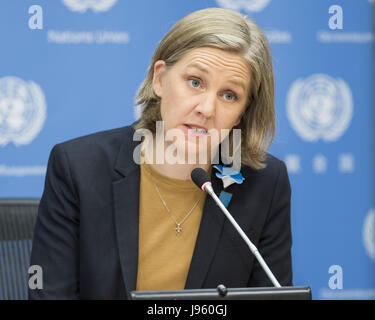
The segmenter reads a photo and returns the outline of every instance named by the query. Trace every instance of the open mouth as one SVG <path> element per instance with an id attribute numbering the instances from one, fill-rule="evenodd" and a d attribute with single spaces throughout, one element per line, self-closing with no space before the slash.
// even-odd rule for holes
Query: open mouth
<path id="1" fill-rule="evenodd" d="M 208 132 L 205 128 L 197 126 L 186 124 L 184 124 L 187 129 L 190 130 L 195 133 L 207 135 L 208 133 Z"/>

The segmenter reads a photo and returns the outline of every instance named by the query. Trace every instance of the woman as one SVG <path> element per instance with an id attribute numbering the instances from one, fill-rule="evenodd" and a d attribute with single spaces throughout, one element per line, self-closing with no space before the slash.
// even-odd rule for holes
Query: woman
<path id="1" fill-rule="evenodd" d="M 285 164 L 264 151 L 273 139 L 275 128 L 273 71 L 269 47 L 263 34 L 254 22 L 231 10 L 212 8 L 195 12 L 180 20 L 163 39 L 154 53 L 147 76 L 138 93 L 138 103 L 142 108 L 141 118 L 131 126 L 94 134 L 56 145 L 50 155 L 44 192 L 41 200 L 32 249 L 31 265 L 40 265 L 43 270 L 43 289 L 28 290 L 30 298 L 69 299 L 128 299 L 132 290 L 158 290 L 200 288 L 214 288 L 221 283 L 229 287 L 266 286 L 272 285 L 244 242 L 225 218 L 216 204 L 194 185 L 190 178 L 191 171 L 198 166 L 210 173 L 214 190 L 223 200 L 235 219 L 257 247 L 281 285 L 292 285 L 290 209 L 290 187 Z M 221 151 L 226 141 L 234 151 L 227 157 Z M 236 149 L 235 132 L 240 132 L 240 146 Z M 233 175 L 224 177 L 230 166 L 240 172 L 228 171 Z M 241 167 L 233 165 L 240 158 Z M 202 161 L 201 154 L 208 156 Z"/>

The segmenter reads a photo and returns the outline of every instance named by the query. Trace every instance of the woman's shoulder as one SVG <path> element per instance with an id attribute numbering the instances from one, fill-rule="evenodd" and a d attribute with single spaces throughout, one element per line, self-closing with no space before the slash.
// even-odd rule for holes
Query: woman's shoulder
<path id="1" fill-rule="evenodd" d="M 247 165 L 242 165 L 241 170 L 242 171 L 243 170 L 247 172 L 251 172 L 259 174 L 265 174 L 270 173 L 277 172 L 281 169 L 287 168 L 286 167 L 285 162 L 270 153 L 266 153 L 265 161 L 263 162 L 265 166 L 263 169 L 260 169 L 256 170 Z"/>
<path id="2" fill-rule="evenodd" d="M 134 131 L 134 129 L 130 124 L 129 126 L 125 126 L 118 128 L 107 130 L 97 132 L 75 138 L 56 144 L 60 145 L 65 148 L 71 149 L 82 148 L 86 146 L 91 146 L 93 145 L 100 146 L 101 144 L 106 145 L 109 143 L 123 143 L 127 138 L 132 139 Z"/>
<path id="3" fill-rule="evenodd" d="M 274 171 L 278 171 L 281 169 L 286 169 L 286 165 L 285 165 L 284 161 L 269 153 L 266 153 L 266 159 L 265 163 L 266 165 L 265 170 Z"/>
<path id="4" fill-rule="evenodd" d="M 82 167 L 83 171 L 89 164 L 107 162 L 113 166 L 117 156 L 121 150 L 126 153 L 132 154 L 131 148 L 133 148 L 135 143 L 133 140 L 134 129 L 131 125 L 113 129 L 102 131 L 79 137 L 56 144 L 52 149 L 51 154 L 51 158 L 59 158 L 62 156 L 68 159 L 70 163 Z"/>
<path id="5" fill-rule="evenodd" d="M 285 180 L 286 179 L 288 180 L 287 168 L 284 162 L 275 156 L 269 153 L 266 153 L 265 163 L 265 168 L 256 170 L 248 166 L 244 165 L 242 166 L 241 171 L 245 178 L 252 180 L 259 180 L 263 182 L 274 182 L 279 179 Z"/>

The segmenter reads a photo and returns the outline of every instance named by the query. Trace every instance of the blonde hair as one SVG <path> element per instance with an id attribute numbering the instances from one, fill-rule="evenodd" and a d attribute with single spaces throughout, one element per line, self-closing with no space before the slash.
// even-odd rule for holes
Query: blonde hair
<path id="1" fill-rule="evenodd" d="M 174 65 L 179 59 L 191 50 L 200 47 L 211 47 L 239 54 L 248 62 L 250 74 L 250 87 L 247 105 L 240 122 L 234 129 L 241 129 L 241 163 L 258 170 L 265 167 L 266 150 L 272 142 L 275 132 L 274 87 L 274 81 L 272 61 L 269 45 L 265 35 L 253 21 L 237 12 L 231 10 L 219 8 L 208 8 L 191 13 L 176 23 L 159 44 L 152 58 L 147 75 L 136 97 L 137 105 L 142 106 L 141 117 L 135 125 L 135 129 L 145 128 L 155 133 L 155 122 L 161 120 L 160 107 L 160 98 L 153 92 L 154 63 L 160 59 L 166 62 L 167 67 Z"/>

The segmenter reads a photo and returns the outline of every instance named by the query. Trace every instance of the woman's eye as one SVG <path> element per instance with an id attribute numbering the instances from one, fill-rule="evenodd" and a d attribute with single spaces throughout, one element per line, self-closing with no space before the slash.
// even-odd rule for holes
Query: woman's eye
<path id="1" fill-rule="evenodd" d="M 233 101 L 237 99 L 236 95 L 232 93 L 225 93 L 224 95 L 224 99 L 229 101 Z"/>
<path id="2" fill-rule="evenodd" d="M 195 79 L 189 79 L 189 81 L 192 87 L 197 88 L 199 88 L 201 84 L 199 80 Z"/>

